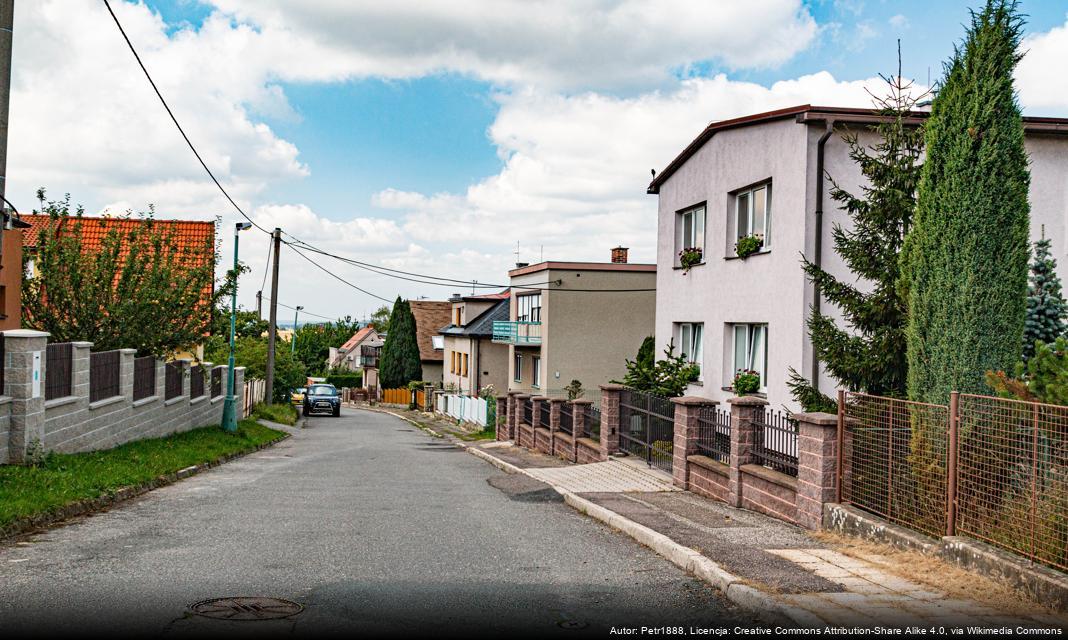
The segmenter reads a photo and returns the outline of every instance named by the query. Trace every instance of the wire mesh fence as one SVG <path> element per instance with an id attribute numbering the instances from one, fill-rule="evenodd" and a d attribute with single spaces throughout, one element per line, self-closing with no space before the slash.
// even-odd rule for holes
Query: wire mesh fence
<path id="1" fill-rule="evenodd" d="M 574 421 L 573 406 L 568 402 L 560 403 L 559 430 L 569 435 L 572 435 L 574 430 Z"/>
<path id="2" fill-rule="evenodd" d="M 754 424 L 754 443 L 752 453 L 758 464 L 796 478 L 798 465 L 797 452 L 798 423 L 781 411 L 765 410 L 762 421 Z"/>
<path id="3" fill-rule="evenodd" d="M 843 500 L 891 521 L 934 536 L 945 536 L 947 513 L 947 433 L 950 412 L 947 406 L 921 403 L 857 393 L 847 393 L 843 414 L 850 421 L 849 476 L 843 484 Z"/>
<path id="4" fill-rule="evenodd" d="M 156 359 L 152 356 L 146 356 L 134 359 L 134 383 L 133 396 L 135 401 L 151 397 L 155 395 L 156 378 Z"/>
<path id="5" fill-rule="evenodd" d="M 730 451 L 731 415 L 729 409 L 720 409 L 714 406 L 706 406 L 699 410 L 697 420 L 697 432 L 696 449 L 699 455 L 704 455 L 725 464 L 729 464 Z"/>
<path id="6" fill-rule="evenodd" d="M 648 465 L 670 472 L 672 467 L 674 432 L 674 407 L 670 399 L 631 389 L 625 389 L 620 392 L 620 421 L 619 444 L 620 449 L 632 455 L 643 457 Z"/>
<path id="7" fill-rule="evenodd" d="M 1068 407 L 1034 403 L 984 396 L 961 394 L 959 402 L 959 422 L 957 438 L 956 531 L 1063 570 L 1068 569 Z"/>
<path id="8" fill-rule="evenodd" d="M 172 362 L 165 365 L 165 401 L 179 397 L 183 394 L 183 380 L 182 382 L 183 369 L 180 362 Z"/>
<path id="9" fill-rule="evenodd" d="M 65 397 L 72 395 L 73 349 L 73 343 L 49 343 L 46 348 L 45 391 L 45 399 L 50 400 Z"/>
<path id="10" fill-rule="evenodd" d="M 117 349 L 110 351 L 90 353 L 90 403 L 120 395 L 120 353 Z"/>

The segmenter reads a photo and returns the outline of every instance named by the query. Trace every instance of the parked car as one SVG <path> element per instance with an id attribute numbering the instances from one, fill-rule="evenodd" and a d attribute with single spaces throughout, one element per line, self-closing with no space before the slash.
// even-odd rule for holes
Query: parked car
<path id="1" fill-rule="evenodd" d="M 294 406 L 302 406 L 306 390 L 305 388 L 300 388 L 291 390 L 291 401 Z"/>
<path id="2" fill-rule="evenodd" d="M 302 412 L 304 416 L 311 415 L 318 412 L 329 412 L 333 417 L 340 417 L 341 397 L 336 388 L 331 384 L 314 384 L 308 387 L 304 395 Z"/>

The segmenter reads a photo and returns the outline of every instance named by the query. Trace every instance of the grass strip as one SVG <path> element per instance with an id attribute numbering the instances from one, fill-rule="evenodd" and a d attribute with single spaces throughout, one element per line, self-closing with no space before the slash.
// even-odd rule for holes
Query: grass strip
<path id="1" fill-rule="evenodd" d="M 273 422 L 290 426 L 295 425 L 298 418 L 298 413 L 295 407 L 287 403 L 280 403 L 276 404 L 259 404 L 254 407 L 253 412 L 254 416 Z"/>
<path id="2" fill-rule="evenodd" d="M 48 454 L 41 465 L 33 467 L 12 465 L 0 466 L 0 528 L 16 520 L 49 514 L 75 502 L 107 496 L 124 487 L 141 485 L 161 476 L 195 465 L 213 461 L 227 455 L 250 451 L 285 434 L 249 419 L 240 422 L 238 430 L 234 434 L 227 433 L 217 426 L 205 427 L 160 438 L 146 439 L 124 444 L 112 449 L 76 454 Z"/>

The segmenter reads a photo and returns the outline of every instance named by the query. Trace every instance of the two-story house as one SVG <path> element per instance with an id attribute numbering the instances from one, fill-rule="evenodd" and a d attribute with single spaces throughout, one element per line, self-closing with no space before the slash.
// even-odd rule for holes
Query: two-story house
<path id="1" fill-rule="evenodd" d="M 661 352 L 670 340 L 703 370 L 701 378 L 687 393 L 723 401 L 730 396 L 734 373 L 741 368 L 759 372 L 762 390 L 771 404 L 796 409 L 786 383 L 790 366 L 817 383 L 824 393 L 833 394 L 837 384 L 816 363 L 805 322 L 814 304 L 833 317 L 838 312 L 819 299 L 800 267 L 802 254 L 837 277 L 853 278 L 833 247 L 832 231 L 835 224 L 849 225 L 849 217 L 829 198 L 830 179 L 848 191 L 859 195 L 865 182 L 841 135 L 855 132 L 863 144 L 875 143 L 876 135 L 867 128 L 880 117 L 870 110 L 806 105 L 712 123 L 653 179 L 647 192 L 659 195 L 656 345 Z M 1061 279 L 1068 275 L 1068 119 L 1023 118 L 1032 176 L 1030 191 L 1032 236 L 1037 239 L 1043 224 L 1058 257 Z M 761 249 L 744 260 L 736 256 L 735 242 L 748 235 L 763 239 Z M 680 263 L 680 250 L 701 248 L 701 262 L 685 270 Z M 915 112 L 914 121 L 919 124 L 927 113 Z"/>
<path id="2" fill-rule="evenodd" d="M 507 390 L 509 349 L 507 345 L 492 341 L 494 322 L 508 320 L 510 291 L 493 294 L 466 296 L 455 295 L 449 300 L 452 304 L 452 316 L 450 324 L 440 329 L 444 340 L 444 367 L 443 382 L 446 388 L 456 389 L 460 394 L 477 397 L 481 389 L 491 385 L 498 394 Z"/>
<path id="3" fill-rule="evenodd" d="M 643 340 L 654 333 L 657 265 L 627 263 L 627 248 L 618 247 L 612 251 L 612 262 L 547 262 L 519 266 L 509 272 L 511 289 L 508 320 L 493 323 L 493 341 L 509 345 L 508 389 L 552 397 L 565 397 L 564 386 L 577 379 L 587 391 L 596 392 L 597 386 L 624 377 L 626 358 L 634 358 Z"/>
<path id="4" fill-rule="evenodd" d="M 338 369 L 350 371 L 357 371 L 362 370 L 360 346 L 366 343 L 370 344 L 381 339 L 381 335 L 376 331 L 373 325 L 368 325 L 358 329 L 341 347 L 330 347 L 327 360 L 327 366 L 332 369 Z"/>

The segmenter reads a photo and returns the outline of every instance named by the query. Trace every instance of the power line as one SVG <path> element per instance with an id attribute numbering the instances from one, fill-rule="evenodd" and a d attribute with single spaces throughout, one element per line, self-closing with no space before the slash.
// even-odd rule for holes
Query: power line
<path id="1" fill-rule="evenodd" d="M 295 253 L 332 277 L 345 284 L 367 295 L 387 303 L 388 304 L 392 303 L 393 301 L 368 291 L 342 278 L 306 256 L 291 243 L 286 243 Z"/>
<path id="2" fill-rule="evenodd" d="M 302 314 L 311 316 L 319 318 L 330 321 L 334 321 L 340 319 L 326 316 L 309 312 L 302 308 L 300 311 Z M 287 309 L 296 311 L 295 307 L 285 304 L 281 302 L 277 302 L 276 304 Z M 264 300 L 270 301 L 271 299 L 269 297 L 265 297 Z"/>
<path id="3" fill-rule="evenodd" d="M 267 260 L 263 278 L 261 285 L 260 291 L 262 292 L 265 286 L 266 282 L 267 276 L 270 270 L 272 259 L 273 254 L 272 247 L 273 238 L 269 237 L 268 239 L 268 243 Z"/>

